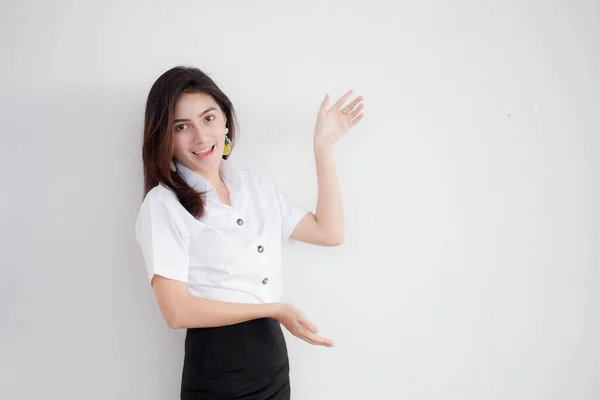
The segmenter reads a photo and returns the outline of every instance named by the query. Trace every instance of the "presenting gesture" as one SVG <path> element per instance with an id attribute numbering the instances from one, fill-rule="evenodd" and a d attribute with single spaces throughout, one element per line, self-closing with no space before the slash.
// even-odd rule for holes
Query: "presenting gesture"
<path id="1" fill-rule="evenodd" d="M 343 106 L 354 92 L 349 89 L 333 106 L 329 108 L 329 95 L 327 94 L 320 107 L 317 118 L 315 128 L 315 144 L 324 145 L 331 145 L 335 142 L 350 129 L 363 119 L 362 111 L 364 107 L 362 103 L 363 97 L 359 96 L 353 100 L 345 107 Z"/>
<path id="2" fill-rule="evenodd" d="M 290 304 L 285 304 L 280 304 L 279 312 L 277 314 L 276 319 L 293 335 L 311 344 L 329 347 L 333 347 L 334 343 L 330 339 L 319 336 L 317 327 L 305 316 L 303 312 Z"/>

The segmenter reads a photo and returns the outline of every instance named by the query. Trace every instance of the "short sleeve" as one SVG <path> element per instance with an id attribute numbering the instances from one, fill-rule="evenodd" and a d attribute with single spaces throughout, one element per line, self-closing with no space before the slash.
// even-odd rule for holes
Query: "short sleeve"
<path id="1" fill-rule="evenodd" d="M 189 238 L 188 232 L 184 222 L 175 210 L 169 209 L 168 205 L 163 200 L 153 197 L 146 197 L 142 203 L 136 222 L 136 238 L 143 254 L 148 276 L 150 282 L 155 274 L 179 281 L 188 282 L 189 256 L 188 250 Z"/>
<path id="2" fill-rule="evenodd" d="M 290 237 L 300 220 L 310 211 L 305 208 L 294 201 L 284 192 L 279 189 L 275 184 L 274 189 L 281 215 L 281 220 L 282 224 L 281 229 L 281 236 L 283 240 L 288 240 L 291 242 L 296 242 Z"/>

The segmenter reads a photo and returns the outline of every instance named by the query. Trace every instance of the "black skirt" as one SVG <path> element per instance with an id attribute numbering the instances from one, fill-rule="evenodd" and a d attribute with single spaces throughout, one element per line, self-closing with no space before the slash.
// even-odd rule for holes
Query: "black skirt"
<path id="1" fill-rule="evenodd" d="M 264 318 L 233 325 L 213 328 L 195 328 L 186 330 L 185 351 L 181 388 L 181 400 L 241 399 L 248 400 L 290 400 L 289 360 L 284 336 L 279 322 L 270 318 Z"/>

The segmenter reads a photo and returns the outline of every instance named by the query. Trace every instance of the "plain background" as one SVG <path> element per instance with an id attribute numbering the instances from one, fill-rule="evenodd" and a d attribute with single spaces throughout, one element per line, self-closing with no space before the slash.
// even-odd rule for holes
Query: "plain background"
<path id="1" fill-rule="evenodd" d="M 200 1 L 3 1 L 1 8 L 1 160 L 0 399 L 178 399 L 184 332 L 168 330 L 158 310 L 134 236 L 134 224 L 143 191 L 140 149 L 144 103 L 152 82 L 174 65 L 195 65 L 211 75 L 236 105 L 242 134 L 231 160 L 241 167 L 264 171 L 303 206 L 314 207 L 317 193 L 311 136 L 318 107 L 326 92 L 336 99 L 350 88 L 365 96 L 365 120 L 336 144 L 335 154 L 343 195 L 347 229 L 344 246 L 331 249 L 286 244 L 284 249 L 285 299 L 301 308 L 338 346 L 332 349 L 312 347 L 286 333 L 290 353 L 294 399 L 545 399 L 600 399 L 600 256 L 599 247 L 600 4 L 593 1 L 362 2 Z"/>

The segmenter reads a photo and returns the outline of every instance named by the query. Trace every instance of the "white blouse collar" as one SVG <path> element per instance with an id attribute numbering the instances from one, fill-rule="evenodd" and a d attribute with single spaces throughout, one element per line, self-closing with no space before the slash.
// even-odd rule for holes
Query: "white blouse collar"
<path id="1" fill-rule="evenodd" d="M 201 193 L 207 192 L 207 196 L 216 195 L 214 188 L 206 179 L 177 161 L 175 163 L 178 173 L 186 182 L 189 185 L 197 191 Z M 221 177 L 228 188 L 230 192 L 239 192 L 241 189 L 241 182 L 240 171 L 235 168 L 231 163 L 224 159 L 222 159 L 219 166 L 219 170 Z"/>

